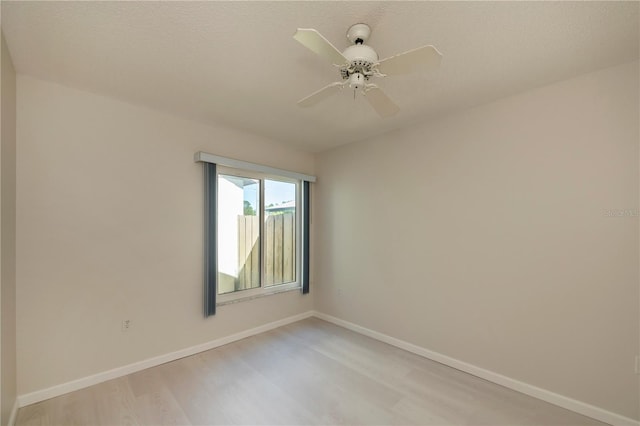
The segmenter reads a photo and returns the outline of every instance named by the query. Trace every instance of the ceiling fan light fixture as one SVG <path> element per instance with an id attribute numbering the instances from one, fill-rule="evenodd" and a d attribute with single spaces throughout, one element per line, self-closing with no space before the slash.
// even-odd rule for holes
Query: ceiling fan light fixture
<path id="1" fill-rule="evenodd" d="M 355 90 L 360 90 L 364 88 L 365 86 L 365 82 L 366 80 L 364 75 L 360 73 L 357 72 L 352 74 L 349 77 L 349 87 Z"/>

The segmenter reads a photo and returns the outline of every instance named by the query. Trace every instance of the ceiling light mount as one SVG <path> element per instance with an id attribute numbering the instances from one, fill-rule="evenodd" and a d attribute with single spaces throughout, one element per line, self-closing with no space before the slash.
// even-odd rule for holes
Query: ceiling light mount
<path id="1" fill-rule="evenodd" d="M 371 34 L 371 28 L 366 24 L 362 23 L 358 23 L 351 26 L 347 31 L 346 36 L 349 41 L 354 44 L 364 44 L 369 38 Z"/>

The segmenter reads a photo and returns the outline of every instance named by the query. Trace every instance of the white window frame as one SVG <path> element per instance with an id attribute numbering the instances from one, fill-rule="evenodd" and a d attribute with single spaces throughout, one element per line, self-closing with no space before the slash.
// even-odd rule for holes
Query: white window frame
<path id="1" fill-rule="evenodd" d="M 289 176 L 241 168 L 219 165 L 216 169 L 216 183 L 221 175 L 228 175 L 260 180 L 259 200 L 260 246 L 260 287 L 221 294 L 216 287 L 216 305 L 219 306 L 269 295 L 302 289 L 302 187 L 303 181 Z M 264 179 L 291 183 L 296 185 L 295 233 L 296 237 L 295 257 L 295 281 L 287 283 L 272 285 L 265 287 L 264 257 L 265 253 L 264 222 L 265 217 L 264 192 Z M 217 204 L 219 209 L 221 201 L 218 197 Z M 218 244 L 218 253 L 222 248 Z"/>
<path id="2" fill-rule="evenodd" d="M 205 212 L 210 215 L 209 209 L 217 204 L 208 197 L 215 193 L 217 197 L 218 167 L 226 167 L 246 171 L 263 173 L 278 178 L 290 178 L 299 181 L 298 192 L 299 205 L 295 208 L 299 212 L 297 228 L 297 256 L 298 268 L 296 268 L 297 280 L 297 286 L 290 289 L 284 288 L 284 285 L 270 286 L 260 294 L 248 296 L 245 291 L 229 293 L 231 295 L 241 294 L 237 298 L 230 296 L 218 295 L 218 278 L 211 275 L 214 270 L 217 275 L 218 267 L 210 268 L 211 262 L 218 262 L 217 249 L 217 240 L 215 252 L 211 251 L 211 237 L 218 233 L 208 228 L 218 220 L 211 220 L 212 216 L 205 217 L 205 242 L 204 283 L 204 298 L 205 318 L 216 314 L 216 306 L 276 293 L 299 289 L 305 294 L 309 292 L 309 230 L 311 219 L 309 208 L 310 200 L 306 198 L 309 194 L 310 183 L 316 182 L 316 176 L 271 167 L 199 151 L 194 154 L 194 162 L 199 163 L 210 163 L 215 167 L 204 167 L 205 186 Z M 209 174 L 211 170 L 216 170 L 216 177 Z M 216 289 L 210 288 L 215 281 Z"/>

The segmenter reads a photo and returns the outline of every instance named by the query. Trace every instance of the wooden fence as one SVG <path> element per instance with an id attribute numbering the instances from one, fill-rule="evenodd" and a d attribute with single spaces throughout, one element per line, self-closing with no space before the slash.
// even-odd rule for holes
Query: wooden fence
<path id="1" fill-rule="evenodd" d="M 295 249 L 296 245 L 295 236 L 295 218 L 292 212 L 267 216 L 264 228 L 264 256 L 265 286 L 280 284 L 295 281 Z M 258 216 L 238 216 L 239 263 L 238 268 L 239 273 L 235 285 L 235 289 L 239 290 L 258 287 L 260 280 L 260 255 L 259 220 Z"/>
<path id="2" fill-rule="evenodd" d="M 235 281 L 235 290 L 240 290 L 258 287 L 260 282 L 259 233 L 259 216 L 238 216 L 238 275 Z"/>

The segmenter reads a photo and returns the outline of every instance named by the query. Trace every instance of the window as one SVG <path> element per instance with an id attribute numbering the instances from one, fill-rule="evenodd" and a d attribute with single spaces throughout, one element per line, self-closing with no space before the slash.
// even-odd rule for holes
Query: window
<path id="1" fill-rule="evenodd" d="M 195 161 L 204 163 L 205 215 L 205 243 L 204 298 L 205 316 L 215 315 L 217 304 L 282 292 L 294 289 L 301 289 L 303 294 L 309 292 L 310 184 L 316 177 L 199 152 L 195 155 Z"/>
<path id="2" fill-rule="evenodd" d="M 244 171 L 219 167 L 217 178 L 217 202 L 218 220 L 217 224 L 218 284 L 217 292 L 219 296 L 243 291 L 243 297 L 260 292 L 251 290 L 288 285 L 278 290 L 300 287 L 297 264 L 299 249 L 296 236 L 300 233 L 300 222 L 298 204 L 300 188 L 300 181 Z M 221 297 L 219 301 L 230 298 Z"/>

